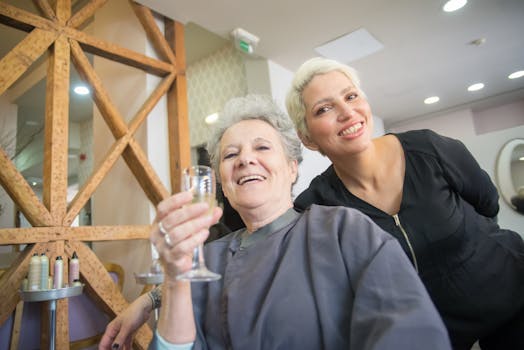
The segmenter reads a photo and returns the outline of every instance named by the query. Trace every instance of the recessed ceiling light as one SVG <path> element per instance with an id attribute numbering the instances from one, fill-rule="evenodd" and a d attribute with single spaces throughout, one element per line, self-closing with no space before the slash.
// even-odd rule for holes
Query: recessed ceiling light
<path id="1" fill-rule="evenodd" d="M 519 159 L 520 161 L 524 161 L 524 157 L 520 157 Z"/>
<path id="2" fill-rule="evenodd" d="M 218 119 L 218 113 L 215 113 L 211 114 L 206 117 L 205 116 L 205 121 L 207 124 L 211 124 L 215 123 Z"/>
<path id="3" fill-rule="evenodd" d="M 470 85 L 467 89 L 469 91 L 476 91 L 480 90 L 484 88 L 484 84 L 482 83 L 478 83 Z"/>
<path id="4" fill-rule="evenodd" d="M 524 72 L 523 70 L 519 70 L 521 71 L 517 71 L 512 73 L 507 77 L 510 79 L 516 79 L 521 77 L 524 76 Z"/>
<path id="5" fill-rule="evenodd" d="M 427 104 L 431 104 L 435 103 L 439 101 L 439 97 L 437 96 L 431 96 L 433 97 L 429 97 L 424 100 L 424 103 Z"/>
<path id="6" fill-rule="evenodd" d="M 443 7 L 443 11 L 448 12 L 452 12 L 457 10 L 461 8 L 466 5 L 467 1 L 468 0 L 448 0 Z"/>
<path id="7" fill-rule="evenodd" d="M 384 45 L 376 39 L 364 28 L 359 29 L 335 39 L 315 48 L 314 50 L 321 55 L 327 58 L 334 59 L 345 63 L 349 63 L 370 55 L 383 49 Z"/>
<path id="8" fill-rule="evenodd" d="M 74 88 L 74 92 L 79 95 L 85 95 L 89 94 L 89 89 L 85 86 L 79 85 Z"/>

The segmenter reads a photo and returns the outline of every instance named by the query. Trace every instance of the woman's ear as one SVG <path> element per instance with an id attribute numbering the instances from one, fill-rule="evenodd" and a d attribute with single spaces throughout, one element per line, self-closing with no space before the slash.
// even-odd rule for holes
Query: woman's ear
<path id="1" fill-rule="evenodd" d="M 299 132 L 298 131 L 298 135 L 304 146 L 311 150 L 315 151 L 319 151 L 319 147 L 312 141 L 308 135 L 304 135 L 303 133 Z"/>
<path id="2" fill-rule="evenodd" d="M 293 179 L 292 184 L 295 184 L 298 178 L 298 162 L 297 160 L 293 160 L 290 165 L 291 169 L 291 175 Z"/>

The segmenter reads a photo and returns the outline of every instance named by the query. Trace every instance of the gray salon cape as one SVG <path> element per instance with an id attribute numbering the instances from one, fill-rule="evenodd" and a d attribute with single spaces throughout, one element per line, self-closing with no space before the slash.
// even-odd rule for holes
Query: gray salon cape
<path id="1" fill-rule="evenodd" d="M 313 206 L 300 215 L 291 209 L 275 221 L 249 235 L 242 229 L 204 246 L 208 268 L 223 275 L 220 281 L 205 283 L 192 283 L 193 301 L 197 327 L 197 337 L 193 349 L 299 350 L 310 349 L 403 349 L 450 349 L 449 339 L 443 323 L 425 289 L 396 239 L 386 233 L 365 216 L 352 208 Z"/>

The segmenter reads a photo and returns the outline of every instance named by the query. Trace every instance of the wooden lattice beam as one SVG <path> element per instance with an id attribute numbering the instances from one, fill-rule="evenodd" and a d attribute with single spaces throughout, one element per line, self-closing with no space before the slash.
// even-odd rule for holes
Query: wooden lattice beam
<path id="1" fill-rule="evenodd" d="M 122 156 L 148 198 L 154 205 L 170 194 L 150 164 L 144 152 L 133 136 L 162 97 L 167 94 L 170 161 L 170 179 L 174 190 L 178 189 L 181 168 L 190 165 L 187 90 L 183 25 L 165 18 L 165 36 L 161 33 L 150 10 L 132 1 L 129 2 L 160 58 L 149 57 L 87 34 L 80 29 L 108 0 L 92 0 L 72 16 L 71 0 L 33 0 L 42 15 L 37 15 L 0 1 L 0 23 L 27 32 L 27 36 L 4 57 L 0 59 L 0 94 L 4 93 L 42 54 L 49 53 L 47 76 L 44 157 L 43 202 L 40 201 L 4 151 L 0 148 L 0 183 L 33 226 L 29 228 L 14 228 L 0 229 L 0 245 L 27 244 L 26 248 L 0 279 L 0 324 L 13 312 L 20 299 L 18 289 L 27 273 L 30 257 L 35 253 L 47 252 L 52 262 L 58 255 L 71 256 L 75 250 L 83 261 L 80 273 L 86 285 L 86 291 L 97 303 L 100 308 L 113 316 L 127 307 L 127 302 L 106 272 L 103 265 L 83 241 L 148 239 L 151 225 L 69 227 L 73 221 L 114 165 L 117 159 Z M 72 202 L 67 206 L 67 170 L 69 79 L 71 60 L 82 78 L 91 86 L 93 99 L 114 137 L 114 142 L 102 161 L 84 184 Z M 110 98 L 100 79 L 87 58 L 85 52 L 97 55 L 163 77 L 157 87 L 146 100 L 128 125 Z M 64 299 L 57 303 L 56 347 L 67 350 L 69 343 L 68 300 Z M 145 349 L 152 336 L 149 326 L 143 326 L 135 337 L 135 347 Z M 46 349 L 48 338 L 45 332 L 41 339 L 41 347 Z M 42 321 L 45 328 L 49 327 L 45 317 Z"/>

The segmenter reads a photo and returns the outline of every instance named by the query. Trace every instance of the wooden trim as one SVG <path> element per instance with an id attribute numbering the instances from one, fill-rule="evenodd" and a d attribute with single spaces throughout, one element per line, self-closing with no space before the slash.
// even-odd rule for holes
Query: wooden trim
<path id="1" fill-rule="evenodd" d="M 172 50 L 166 40 L 164 36 L 160 31 L 157 25 L 154 17 L 150 9 L 131 0 L 130 3 L 137 17 L 140 21 L 148 37 L 156 51 L 159 56 L 167 60 L 173 64 L 175 63 L 175 57 Z"/>
<path id="2" fill-rule="evenodd" d="M 171 74 L 164 78 L 162 81 L 148 98 L 137 113 L 133 119 L 129 124 L 129 133 L 134 134 L 139 127 L 147 117 L 162 97 L 167 94 L 173 83 L 175 79 L 175 74 L 171 73 Z"/>
<path id="3" fill-rule="evenodd" d="M 152 227 L 149 225 L 121 225 L 117 226 L 90 226 L 68 227 L 44 227 L 22 228 L 8 228 L 0 229 L 0 243 L 7 245 L 12 245 L 36 243 L 42 243 L 59 240 L 90 241 L 103 241 L 135 239 L 149 239 L 150 234 Z"/>
<path id="4" fill-rule="evenodd" d="M 135 52 L 112 43 L 109 43 L 89 35 L 83 32 L 78 31 L 72 28 L 67 27 L 63 30 L 71 39 L 76 40 L 85 51 L 120 63 L 140 69 L 148 73 L 160 76 L 165 76 L 173 71 L 173 66 L 170 64 Z"/>
<path id="5" fill-rule="evenodd" d="M 0 62 L 0 96 L 29 68 L 50 46 L 51 46 L 58 36 L 57 32 L 52 32 L 40 29 L 34 29 L 31 33 L 12 49 L 9 53 L 4 56 Z"/>
<path id="6" fill-rule="evenodd" d="M 0 324 L 3 324 L 11 314 L 20 300 L 21 300 L 19 292 L 23 279 L 26 277 L 29 266 L 30 259 L 35 252 L 45 251 L 48 246 L 47 244 L 35 244 L 33 245 L 28 245 L 17 257 L 13 262 L 8 270 L 0 276 L 0 296 L 0 300 L 2 300 L 2 306 L 0 309 Z"/>
<path id="7" fill-rule="evenodd" d="M 24 303 L 23 301 L 19 301 L 15 309 L 14 314 L 13 327 L 12 327 L 10 343 L 10 350 L 15 350 L 19 349 L 20 330 L 21 328 L 23 312 L 24 307 Z"/>
<path id="8" fill-rule="evenodd" d="M 0 1 L 0 23 L 26 32 L 30 32 L 36 28 L 42 29 L 48 31 L 58 31 L 56 23 L 32 13 Z"/>
<path id="9" fill-rule="evenodd" d="M 180 181 L 182 170 L 191 164 L 190 151 L 190 140 L 187 98 L 187 82 L 185 74 L 185 57 L 184 28 L 181 23 L 166 19 L 165 24 L 166 37 L 168 42 L 174 51 L 177 58 L 177 76 L 174 84 L 172 88 L 168 93 L 168 126 L 169 140 L 171 192 L 178 192 L 181 187 Z"/>
<path id="10" fill-rule="evenodd" d="M 18 290 L 27 273 L 30 258 L 34 252 L 47 252 L 51 262 L 60 254 L 65 258 L 76 251 L 83 261 L 80 273 L 86 285 L 85 292 L 93 295 L 96 303 L 112 315 L 122 312 L 127 304 L 96 256 L 82 241 L 149 239 L 151 225 L 69 227 L 121 154 L 149 199 L 154 205 L 170 194 L 161 182 L 133 135 L 162 97 L 167 92 L 170 176 L 171 183 L 178 191 L 180 169 L 190 164 L 187 89 L 183 24 L 165 19 L 165 39 L 157 26 L 155 17 L 149 9 L 131 2 L 132 7 L 154 48 L 165 61 L 150 57 L 99 39 L 78 30 L 108 0 L 91 0 L 71 18 L 71 0 L 34 0 L 43 17 L 0 1 L 0 23 L 25 31 L 29 34 L 0 61 L 0 94 L 4 93 L 40 57 L 49 49 L 50 57 L 48 61 L 44 153 L 44 191 L 42 204 L 4 151 L 0 149 L 0 183 L 34 227 L 0 229 L 0 244 L 28 244 L 12 266 L 0 276 L 0 324 L 6 320 L 20 300 Z M 70 63 L 72 59 L 81 76 L 92 86 L 94 100 L 115 139 L 103 162 L 84 185 L 68 208 L 66 203 L 67 181 L 68 115 Z M 136 68 L 164 78 L 144 103 L 128 125 L 112 102 L 100 79 L 86 57 L 84 51 Z M 67 348 L 69 343 L 68 300 L 64 299 L 57 302 L 57 348 Z M 145 324 L 135 334 L 134 347 L 146 349 L 152 337 L 152 330 Z M 42 348 L 47 347 L 47 317 L 42 317 L 43 334 L 40 339 Z M 68 264 L 64 265 L 64 275 L 67 275 Z"/>
<path id="11" fill-rule="evenodd" d="M 77 28 L 79 27 L 90 18 L 93 16 L 98 9 L 107 3 L 108 0 L 92 0 L 69 19 L 67 23 L 68 27 Z"/>
<path id="12" fill-rule="evenodd" d="M 104 87 L 101 80 L 89 62 L 79 44 L 73 40 L 70 40 L 71 46 L 72 58 L 79 75 L 92 86 L 92 97 L 99 110 L 115 139 L 117 139 L 125 135 L 127 131 L 127 126 L 114 104 L 112 102 L 108 93 Z"/>
<path id="13" fill-rule="evenodd" d="M 51 225 L 52 219 L 50 214 L 46 207 L 42 204 L 37 196 L 22 175 L 18 171 L 3 149 L 0 148 L 0 183 L 4 189 L 18 206 L 20 211 L 24 213 L 29 222 L 34 226 L 47 226 Z"/>
<path id="14" fill-rule="evenodd" d="M 143 152 L 139 144 L 133 139 L 131 139 L 128 146 L 124 151 L 123 156 L 128 166 L 141 186 L 148 198 L 155 206 L 163 199 L 168 197 L 169 193 L 160 180 L 160 179 L 150 164 L 146 156 Z"/>
<path id="15" fill-rule="evenodd" d="M 33 0 L 33 2 L 37 5 L 39 9 L 46 18 L 50 20 L 55 21 L 57 20 L 55 12 L 51 7 L 48 1 L 46 0 Z"/>
<path id="16" fill-rule="evenodd" d="M 66 25 L 66 22 L 70 19 L 71 15 L 71 0 L 54 0 L 54 11 L 57 19 L 57 23 L 62 26 Z"/>
<path id="17" fill-rule="evenodd" d="M 83 185 L 72 201 L 68 210 L 68 212 L 63 222 L 63 226 L 69 226 L 85 205 L 89 199 L 119 158 L 128 144 L 129 138 L 127 137 L 123 137 L 114 143 L 103 159 L 103 161 L 95 171 L 90 176 Z"/>
<path id="18" fill-rule="evenodd" d="M 47 77 L 45 119 L 44 154 L 43 183 L 43 202 L 51 214 L 55 226 L 60 225 L 63 217 L 65 216 L 67 203 L 68 147 L 69 112 L 69 98 L 70 52 L 67 40 L 64 36 L 60 36 L 55 42 L 49 56 L 49 63 Z"/>

